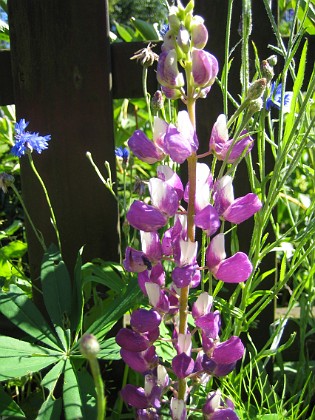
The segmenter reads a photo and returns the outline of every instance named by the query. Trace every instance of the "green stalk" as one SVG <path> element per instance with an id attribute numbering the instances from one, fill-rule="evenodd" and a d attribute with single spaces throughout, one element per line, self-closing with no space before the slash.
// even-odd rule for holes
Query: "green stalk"
<path id="1" fill-rule="evenodd" d="M 22 197 L 16 188 L 13 183 L 10 185 L 19 201 L 22 206 L 24 213 L 28 220 L 31 227 L 34 232 L 34 233 L 42 247 L 45 253 L 47 249 L 44 240 L 42 236 L 36 228 L 25 205 Z"/>
<path id="2" fill-rule="evenodd" d="M 100 370 L 98 361 L 96 357 L 92 357 L 88 359 L 89 361 L 92 374 L 93 377 L 96 390 L 97 402 L 97 420 L 104 420 L 105 416 L 106 408 L 106 400 L 104 396 L 104 386 Z"/>

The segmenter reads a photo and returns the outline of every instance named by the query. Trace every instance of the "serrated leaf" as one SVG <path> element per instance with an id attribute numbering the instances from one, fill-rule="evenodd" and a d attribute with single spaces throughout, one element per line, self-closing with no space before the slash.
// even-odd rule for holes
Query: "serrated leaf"
<path id="1" fill-rule="evenodd" d="M 71 363 L 69 359 L 66 362 L 64 379 L 63 392 L 64 411 L 66 420 L 71 420 L 83 418 L 82 407 L 82 401 L 77 377 L 76 372 L 73 368 Z"/>
<path id="2" fill-rule="evenodd" d="M 60 360 L 44 377 L 41 382 L 42 386 L 48 389 L 50 394 L 53 393 L 55 387 L 60 377 L 64 370 L 65 364 L 65 360 Z"/>
<path id="3" fill-rule="evenodd" d="M 65 337 L 65 330 L 69 328 L 71 309 L 71 280 L 67 269 L 59 251 L 55 246 L 51 246 L 44 255 L 41 270 L 41 280 L 44 300 L 47 311 L 55 327 L 57 333 L 65 349 L 67 349 L 69 345 Z"/>
<path id="4" fill-rule="evenodd" d="M 1 416 L 6 417 L 22 418 L 26 418 L 26 417 L 24 413 L 17 403 L 13 400 L 11 396 L 6 393 L 1 385 L 0 386 L 0 410 Z"/>
<path id="5" fill-rule="evenodd" d="M 62 354 L 50 349 L 10 337 L 0 336 L 0 380 L 6 380 L 12 378 L 24 376 L 39 371 L 45 367 L 57 362 L 64 355 Z"/>
<path id="6" fill-rule="evenodd" d="M 41 313 L 32 301 L 32 300 L 27 297 L 24 291 L 17 286 L 13 284 L 10 287 L 10 291 L 6 293 L 0 291 L 0 312 L 10 320 L 15 325 L 32 337 L 37 341 L 40 341 L 53 348 L 61 351 L 59 343 L 57 338 L 50 328 L 46 321 L 43 317 Z"/>
<path id="7" fill-rule="evenodd" d="M 60 398 L 56 400 L 51 399 L 53 398 L 48 398 L 42 405 L 40 409 L 36 418 L 36 420 L 58 419 L 61 417 L 62 409 L 62 399 Z"/>

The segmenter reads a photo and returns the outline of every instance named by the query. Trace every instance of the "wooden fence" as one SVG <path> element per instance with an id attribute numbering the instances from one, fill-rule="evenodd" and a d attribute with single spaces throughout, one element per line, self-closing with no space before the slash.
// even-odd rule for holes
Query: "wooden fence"
<path id="1" fill-rule="evenodd" d="M 105 0 L 8 0 L 11 43 L 11 51 L 0 52 L 0 105 L 15 104 L 17 120 L 24 118 L 30 122 L 30 130 L 53 135 L 48 150 L 36 159 L 36 163 L 50 193 L 61 235 L 64 258 L 71 270 L 79 248 L 85 244 L 84 255 L 85 260 L 98 257 L 108 260 L 118 260 L 117 209 L 115 200 L 100 182 L 85 155 L 90 150 L 98 166 L 102 168 L 105 160 L 115 168 L 113 120 L 113 98 L 142 97 L 141 66 L 129 58 L 144 44 L 124 43 L 110 44 L 107 4 Z M 49 214 L 41 191 L 28 165 L 28 160 L 21 158 L 22 189 L 25 202 L 36 225 L 48 242 L 55 241 L 54 233 L 49 222 Z M 223 64 L 227 0 L 196 1 L 195 11 L 204 17 L 209 31 L 208 49 Z M 208 98 L 199 101 L 197 111 L 199 116 L 197 130 L 200 143 L 207 144 L 212 125 L 222 110 L 222 102 L 219 88 L 214 86 Z M 262 1 L 253 1 L 253 28 L 252 37 L 258 49 L 261 58 L 266 58 L 272 53 L 266 46 L 275 42 Z M 42 252 L 31 230 L 27 227 L 31 273 L 34 279 L 38 277 Z M 274 315 L 272 308 L 268 308 L 260 318 L 256 336 L 258 346 L 265 344 Z M 241 16 L 242 0 L 236 0 L 234 6 L 231 46 L 241 39 L 238 30 Z M 245 170 L 238 175 L 240 181 L 236 186 L 237 196 L 250 191 Z M 245 251 L 248 246 L 248 226 L 240 229 L 240 248 Z M 239 73 L 232 74 L 231 94 L 239 93 Z M 149 73 L 149 90 L 153 93 L 157 86 L 153 67 Z M 236 48 L 233 68 L 240 68 L 240 51 Z M 265 287 L 271 287 L 266 280 Z"/>

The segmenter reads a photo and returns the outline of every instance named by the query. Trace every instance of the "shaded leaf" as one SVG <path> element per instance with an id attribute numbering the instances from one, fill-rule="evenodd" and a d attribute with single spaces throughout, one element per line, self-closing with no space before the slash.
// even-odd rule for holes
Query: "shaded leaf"
<path id="1" fill-rule="evenodd" d="M 28 298 L 22 289 L 12 283 L 10 286 L 10 291 L 6 293 L 0 291 L 0 312 L 10 320 L 15 325 L 35 339 L 36 341 L 40 341 L 55 349 L 60 349 L 57 338 L 52 331 L 41 313 L 31 299 Z"/>
<path id="2" fill-rule="evenodd" d="M 1 416 L 7 416 L 21 418 L 26 418 L 25 414 L 24 413 L 18 405 L 11 397 L 11 396 L 6 393 L 1 385 L 0 386 L 0 410 Z"/>
<path id="3" fill-rule="evenodd" d="M 109 338 L 109 339 L 102 341 L 101 345 L 101 349 L 97 356 L 99 359 L 108 360 L 118 360 L 121 358 L 120 353 L 120 347 L 116 342 L 114 337 Z"/>
<path id="4" fill-rule="evenodd" d="M 65 372 L 63 390 L 63 396 L 65 416 L 66 420 L 71 420 L 83 418 L 82 407 L 82 403 L 78 381 L 76 374 L 76 372 L 73 368 L 71 363 L 69 359 L 66 361 Z"/>
<path id="5" fill-rule="evenodd" d="M 45 367 L 57 362 L 63 357 L 63 353 L 59 353 L 54 350 L 9 337 L 4 336 L 0 336 L 0 380 L 6 380 L 12 378 L 24 376 L 39 371 Z"/>
<path id="6" fill-rule="evenodd" d="M 44 377 L 41 382 L 42 386 L 48 389 L 50 394 L 54 391 L 54 389 L 60 377 L 64 370 L 65 364 L 65 360 L 60 360 Z"/>
<path id="7" fill-rule="evenodd" d="M 58 419 L 60 418 L 62 410 L 62 399 L 60 398 L 56 400 L 54 400 L 50 398 L 48 398 L 42 405 L 40 409 L 36 418 L 36 420 Z"/>

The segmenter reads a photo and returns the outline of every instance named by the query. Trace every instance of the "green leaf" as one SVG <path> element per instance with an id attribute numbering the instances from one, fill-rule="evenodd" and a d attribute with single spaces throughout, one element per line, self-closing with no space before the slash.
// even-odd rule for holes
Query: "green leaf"
<path id="1" fill-rule="evenodd" d="M 42 405 L 40 409 L 36 418 L 36 420 L 37 420 L 57 419 L 61 418 L 62 408 L 62 399 L 60 398 L 56 400 L 51 399 L 53 398 L 48 398 Z"/>
<path id="2" fill-rule="evenodd" d="M 131 28 L 130 28 L 125 25 L 120 24 L 117 22 L 115 22 L 116 29 L 119 35 L 122 39 L 122 40 L 126 42 L 130 42 L 134 40 L 135 36 L 134 32 L 132 35 L 131 30 Z"/>
<path id="3" fill-rule="evenodd" d="M 49 390 L 49 393 L 52 394 L 59 379 L 64 370 L 65 366 L 65 360 L 60 360 L 44 377 L 41 382 L 41 385 Z"/>
<path id="4" fill-rule="evenodd" d="M 296 119 L 295 116 L 295 111 L 297 103 L 297 99 L 302 87 L 304 78 L 307 52 L 308 42 L 306 41 L 303 48 L 299 64 L 298 72 L 296 78 L 293 88 L 293 95 L 292 97 L 290 111 L 287 117 L 283 140 L 283 144 L 285 145 L 289 138 L 295 134 L 295 130 L 293 128 Z"/>
<path id="5" fill-rule="evenodd" d="M 11 283 L 9 293 L 0 292 L 0 312 L 10 320 L 15 325 L 32 337 L 37 341 L 40 341 L 53 348 L 61 351 L 59 343 L 57 338 L 52 331 L 40 312 L 31 299 L 28 298 L 22 289 Z"/>
<path id="6" fill-rule="evenodd" d="M 7 245 L 1 248 L 1 251 L 5 257 L 9 259 L 12 258 L 19 258 L 23 256 L 26 253 L 27 249 L 27 244 L 21 241 L 17 240 L 18 241 L 13 241 L 11 242 Z"/>
<path id="7" fill-rule="evenodd" d="M 70 346 L 65 337 L 65 330 L 69 328 L 71 311 L 71 280 L 67 269 L 59 251 L 55 246 L 51 246 L 44 255 L 41 270 L 41 278 L 44 300 L 46 308 L 55 327 L 57 333 L 65 349 L 66 349 Z"/>
<path id="8" fill-rule="evenodd" d="M 77 377 L 82 400 L 82 413 L 84 419 L 96 419 L 97 417 L 96 397 L 95 386 L 92 376 L 88 373 L 86 369 L 81 369 L 83 370 L 77 371 Z"/>
<path id="9" fill-rule="evenodd" d="M 116 342 L 114 337 L 109 338 L 109 339 L 102 341 L 101 345 L 101 349 L 97 356 L 99 359 L 108 360 L 117 360 L 121 359 L 120 352 L 120 347 Z"/>
<path id="10" fill-rule="evenodd" d="M 0 336 L 0 380 L 7 380 L 11 378 L 24 376 L 39 371 L 45 367 L 57 362 L 64 355 L 62 354 L 50 349 L 13 338 L 4 336 Z"/>
<path id="11" fill-rule="evenodd" d="M 153 25 L 141 19 L 136 19 L 138 18 L 131 17 L 130 21 L 139 32 L 143 38 L 144 40 L 151 41 L 156 41 L 161 39 L 161 37 L 156 30 Z"/>
<path id="12" fill-rule="evenodd" d="M 113 290 L 120 295 L 125 285 L 120 275 L 117 272 L 113 263 L 108 262 L 108 263 L 104 262 L 101 266 L 95 263 L 89 263 L 85 264 L 82 268 L 83 274 L 83 286 L 87 283 L 92 281 L 97 283 L 102 284 Z"/>
<path id="13" fill-rule="evenodd" d="M 26 418 L 25 414 L 24 413 L 15 401 L 6 393 L 1 385 L 0 386 L 0 408 L 1 418 L 4 417 L 9 417 Z"/>
<path id="14" fill-rule="evenodd" d="M 65 372 L 63 390 L 63 396 L 65 416 L 66 420 L 71 420 L 83 418 L 82 407 L 82 403 L 78 381 L 75 371 L 69 359 L 66 361 Z"/>
<path id="15" fill-rule="evenodd" d="M 88 328 L 87 332 L 94 334 L 98 339 L 102 338 L 112 327 L 126 312 L 132 308 L 142 295 L 142 293 L 139 287 L 137 282 L 134 281 L 129 284 L 127 289 L 123 296 L 119 297 L 112 302 L 107 309 L 103 315 L 97 320 Z"/>

